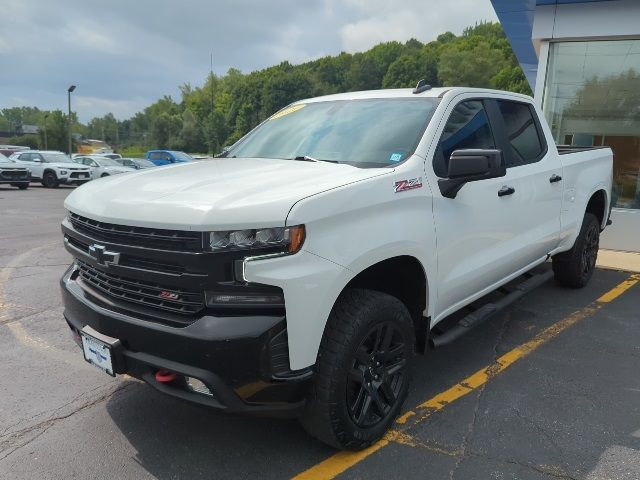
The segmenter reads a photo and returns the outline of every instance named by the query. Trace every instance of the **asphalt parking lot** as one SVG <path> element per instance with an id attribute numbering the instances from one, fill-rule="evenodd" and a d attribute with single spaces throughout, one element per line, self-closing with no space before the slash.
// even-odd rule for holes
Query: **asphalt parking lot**
<path id="1" fill-rule="evenodd" d="M 599 269 L 588 287 L 580 291 L 563 289 L 550 281 L 462 339 L 417 359 L 414 371 L 414 383 L 397 428 L 374 448 L 359 454 L 338 453 L 308 437 L 295 421 L 227 416 L 169 398 L 128 377 L 112 378 L 85 363 L 63 320 L 57 282 L 71 260 L 62 246 L 59 224 L 64 215 L 63 200 L 72 188 L 46 189 L 34 184 L 28 191 L 0 187 L 0 479 L 98 478 L 103 479 L 290 478 L 391 479 L 640 479 L 640 275 Z"/>

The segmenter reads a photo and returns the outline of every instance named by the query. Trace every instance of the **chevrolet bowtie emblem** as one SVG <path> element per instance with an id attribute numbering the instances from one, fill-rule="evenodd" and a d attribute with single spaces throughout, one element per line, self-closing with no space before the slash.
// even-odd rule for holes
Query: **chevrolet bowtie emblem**
<path id="1" fill-rule="evenodd" d="M 113 265 L 117 265 L 119 261 L 120 254 L 119 253 L 106 250 L 106 247 L 101 245 L 95 244 L 89 245 L 89 255 L 93 257 L 97 262 L 99 264 L 104 266 Z"/>

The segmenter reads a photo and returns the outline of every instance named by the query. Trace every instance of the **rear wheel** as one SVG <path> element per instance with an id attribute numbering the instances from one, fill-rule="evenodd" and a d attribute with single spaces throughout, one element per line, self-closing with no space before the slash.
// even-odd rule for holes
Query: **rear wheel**
<path id="1" fill-rule="evenodd" d="M 552 258 L 552 265 L 556 281 L 561 285 L 573 288 L 582 288 L 588 283 L 595 269 L 599 246 L 600 226 L 599 222 L 596 216 L 590 213 L 586 213 L 581 228 L 580 232 L 572 249 L 557 255 Z"/>
<path id="2" fill-rule="evenodd" d="M 45 187 L 50 188 L 56 188 L 60 185 L 59 184 L 56 174 L 53 172 L 48 172 L 44 174 L 42 183 Z"/>
<path id="3" fill-rule="evenodd" d="M 380 292 L 355 288 L 344 293 L 337 302 L 328 321 L 319 351 L 316 376 L 301 423 L 310 434 L 322 441 L 337 448 L 357 450 L 367 447 L 382 437 L 399 413 L 407 394 L 410 381 L 410 363 L 415 351 L 415 337 L 412 319 L 405 305 L 394 297 Z"/>

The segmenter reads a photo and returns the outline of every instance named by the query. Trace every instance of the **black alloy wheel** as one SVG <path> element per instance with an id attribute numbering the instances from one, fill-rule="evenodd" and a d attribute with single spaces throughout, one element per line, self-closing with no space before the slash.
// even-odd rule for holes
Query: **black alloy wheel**
<path id="1" fill-rule="evenodd" d="M 580 264 L 582 276 L 587 278 L 591 276 L 595 268 L 598 250 L 599 250 L 599 226 L 595 223 L 590 223 L 585 232 L 585 237 L 581 257 L 581 264 Z"/>
<path id="2" fill-rule="evenodd" d="M 402 333 L 395 322 L 388 321 L 373 326 L 357 349 L 347 383 L 347 402 L 349 413 L 354 423 L 360 428 L 369 428 L 385 420 L 397 402 L 406 379 L 405 368 L 408 362 L 405 354 L 406 346 Z"/>

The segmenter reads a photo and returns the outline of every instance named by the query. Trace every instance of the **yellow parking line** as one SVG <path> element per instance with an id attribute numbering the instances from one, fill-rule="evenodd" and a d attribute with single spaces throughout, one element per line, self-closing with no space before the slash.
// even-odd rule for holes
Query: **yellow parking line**
<path id="1" fill-rule="evenodd" d="M 537 334 L 534 338 L 504 354 L 491 364 L 476 372 L 451 388 L 418 405 L 415 409 L 400 416 L 396 421 L 403 430 L 414 427 L 434 413 L 485 384 L 492 378 L 551 339 L 578 322 L 592 315 L 606 304 L 618 297 L 640 281 L 640 275 L 633 275 L 628 278 L 590 304 L 566 317 Z M 394 441 L 399 434 L 399 431 L 390 431 L 380 440 L 368 448 L 358 452 L 341 451 L 295 476 L 293 480 L 324 480 L 333 479 L 338 475 Z"/>

